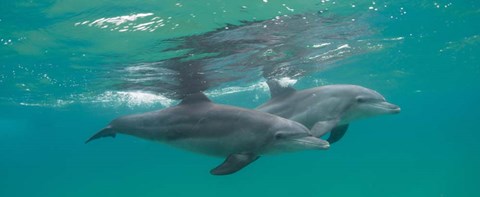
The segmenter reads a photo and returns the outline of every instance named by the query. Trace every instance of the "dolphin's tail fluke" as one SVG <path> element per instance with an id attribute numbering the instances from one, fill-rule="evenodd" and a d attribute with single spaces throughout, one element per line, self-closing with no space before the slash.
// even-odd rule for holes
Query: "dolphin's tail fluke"
<path id="1" fill-rule="evenodd" d="M 113 137 L 113 139 L 116 135 L 116 134 L 113 130 L 112 128 L 108 127 L 104 129 L 103 129 L 88 139 L 85 143 L 86 144 L 91 141 L 99 138 L 106 137 Z"/>

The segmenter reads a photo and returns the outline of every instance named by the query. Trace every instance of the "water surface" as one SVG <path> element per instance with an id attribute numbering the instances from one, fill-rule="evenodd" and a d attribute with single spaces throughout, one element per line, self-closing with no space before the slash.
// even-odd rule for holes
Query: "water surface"
<path id="1" fill-rule="evenodd" d="M 265 0 L 233 1 L 98 1 L 44 0 L 40 1 L 5 1 L 0 3 L 0 174 L 0 196 L 243 196 L 247 195 L 264 196 L 479 196 L 480 148 L 476 122 L 480 116 L 480 62 L 478 56 L 480 52 L 480 4 L 476 1 L 313 1 L 298 2 Z M 208 171 L 223 161 L 128 136 L 106 139 L 85 145 L 85 140 L 117 116 L 159 109 L 174 105 L 187 93 L 202 90 L 215 102 L 250 108 L 258 106 L 269 98 L 265 78 L 284 78 L 296 83 L 293 87 L 301 89 L 330 84 L 357 84 L 379 91 L 390 101 L 403 107 L 400 114 L 361 120 L 352 124 L 346 136 L 327 151 L 310 151 L 263 157 L 235 175 L 218 177 L 210 175 Z"/>

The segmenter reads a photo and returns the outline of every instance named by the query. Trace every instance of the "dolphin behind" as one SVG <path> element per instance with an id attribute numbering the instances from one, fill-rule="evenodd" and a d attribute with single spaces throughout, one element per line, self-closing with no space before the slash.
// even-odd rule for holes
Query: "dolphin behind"
<path id="1" fill-rule="evenodd" d="M 226 158 L 222 164 L 211 170 L 211 174 L 222 175 L 234 173 L 256 160 L 262 155 L 312 149 L 321 150 L 329 148 L 329 143 L 324 140 L 314 137 L 307 128 L 299 123 L 267 113 L 230 106 L 213 104 L 202 92 L 185 97 L 179 105 L 160 110 L 139 114 L 123 116 L 113 120 L 109 125 L 88 139 L 85 143 L 104 137 L 114 137 L 118 133 L 130 135 L 160 142 L 184 149 L 204 154 Z"/>
<path id="2" fill-rule="evenodd" d="M 270 89 L 271 99 L 265 103 L 256 108 L 257 110 L 273 114 L 299 122 L 309 128 L 314 136 L 320 137 L 330 131 L 330 135 L 327 141 L 334 143 L 341 139 L 347 130 L 350 122 L 360 119 L 385 114 L 395 114 L 400 112 L 400 108 L 396 105 L 387 102 L 383 96 L 375 91 L 361 86 L 353 85 L 329 85 L 298 91 L 291 87 L 287 87 L 281 86 L 277 80 L 268 80 L 267 83 Z"/>

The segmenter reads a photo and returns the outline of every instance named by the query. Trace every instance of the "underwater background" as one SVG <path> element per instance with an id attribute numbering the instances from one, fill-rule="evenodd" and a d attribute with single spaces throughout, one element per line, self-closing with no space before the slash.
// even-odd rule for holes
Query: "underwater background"
<path id="1" fill-rule="evenodd" d="M 480 133 L 476 124 L 480 116 L 480 0 L 451 1 L 438 0 L 400 1 L 345 1 L 323 0 L 288 1 L 262 0 L 230 1 L 222 0 L 186 1 L 156 0 L 132 1 L 23 0 L 13 1 L 1 0 L 0 9 L 0 196 L 318 196 L 480 196 Z M 124 135 L 84 144 L 85 140 L 118 116 L 155 110 L 175 105 L 182 96 L 193 91 L 204 91 L 214 102 L 249 108 L 254 108 L 270 98 L 264 78 L 282 78 L 295 83 L 294 88 L 303 89 L 330 84 L 357 84 L 376 90 L 403 109 L 400 114 L 376 117 L 353 122 L 344 138 L 324 151 L 309 151 L 265 156 L 237 173 L 227 176 L 212 176 L 208 172 L 224 160 L 176 149 L 169 146 Z"/>

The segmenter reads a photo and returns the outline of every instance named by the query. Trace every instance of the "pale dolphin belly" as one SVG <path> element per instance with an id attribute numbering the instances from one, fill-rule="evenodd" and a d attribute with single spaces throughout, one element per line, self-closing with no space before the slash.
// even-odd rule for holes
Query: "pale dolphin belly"
<path id="1" fill-rule="evenodd" d="M 174 140 L 169 141 L 168 144 L 172 146 L 180 148 L 194 152 L 218 157 L 226 157 L 232 153 L 247 152 L 256 152 L 258 149 L 253 141 L 249 140 L 240 139 L 233 136 L 225 136 L 218 138 L 186 138 Z"/>

